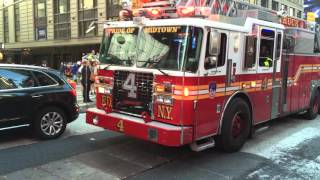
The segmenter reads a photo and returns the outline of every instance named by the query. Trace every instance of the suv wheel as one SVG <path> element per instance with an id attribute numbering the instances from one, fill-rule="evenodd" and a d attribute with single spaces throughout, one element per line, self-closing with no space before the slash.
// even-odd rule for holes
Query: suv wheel
<path id="1" fill-rule="evenodd" d="M 54 107 L 48 107 L 43 109 L 38 113 L 34 127 L 35 127 L 35 131 L 38 137 L 42 139 L 53 139 L 59 137 L 64 131 L 66 127 L 66 118 L 65 114 L 61 109 Z"/>

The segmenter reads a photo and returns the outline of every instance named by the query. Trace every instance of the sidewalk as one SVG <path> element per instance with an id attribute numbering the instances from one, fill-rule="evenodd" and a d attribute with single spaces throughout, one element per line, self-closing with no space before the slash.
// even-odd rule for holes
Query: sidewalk
<path id="1" fill-rule="evenodd" d="M 77 102 L 80 107 L 80 113 L 85 113 L 86 109 L 93 107 L 97 106 L 96 105 L 96 96 L 94 95 L 89 94 L 91 95 L 89 95 L 91 100 L 94 102 L 85 103 L 83 102 L 83 98 L 81 89 L 81 85 L 79 84 L 77 84 L 77 92 L 76 90 L 77 96 Z"/>

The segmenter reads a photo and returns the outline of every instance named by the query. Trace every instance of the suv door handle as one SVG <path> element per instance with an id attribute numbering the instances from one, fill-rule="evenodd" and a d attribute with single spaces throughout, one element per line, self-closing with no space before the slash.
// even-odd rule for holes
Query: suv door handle
<path id="1" fill-rule="evenodd" d="M 39 98 L 43 96 L 44 95 L 33 95 L 32 98 Z"/>

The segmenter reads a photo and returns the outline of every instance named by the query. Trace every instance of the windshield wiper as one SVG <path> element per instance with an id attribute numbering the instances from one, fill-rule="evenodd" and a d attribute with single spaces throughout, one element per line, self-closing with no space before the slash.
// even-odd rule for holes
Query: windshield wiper
<path id="1" fill-rule="evenodd" d="M 108 64 L 107 66 L 102 69 L 107 70 L 108 70 L 108 68 L 113 64 Z"/>
<path id="2" fill-rule="evenodd" d="M 159 68 L 155 68 L 164 75 L 167 76 L 168 76 L 170 75 Z"/>

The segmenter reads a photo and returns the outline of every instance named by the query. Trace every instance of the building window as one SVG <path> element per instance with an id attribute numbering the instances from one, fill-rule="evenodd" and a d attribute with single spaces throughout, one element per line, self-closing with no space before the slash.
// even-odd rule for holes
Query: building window
<path id="1" fill-rule="evenodd" d="M 268 2 L 269 4 L 268 0 L 261 0 L 261 6 L 267 8 L 268 8 Z"/>
<path id="2" fill-rule="evenodd" d="M 8 8 L 4 8 L 3 11 L 3 20 L 4 26 L 3 24 L 4 38 L 4 42 L 7 43 L 9 42 L 9 24 L 8 20 L 9 22 L 8 15 Z"/>
<path id="3" fill-rule="evenodd" d="M 97 0 L 79 0 L 79 9 L 92 9 L 97 7 Z"/>
<path id="4" fill-rule="evenodd" d="M 249 0 L 249 3 L 254 4 L 256 5 L 257 3 L 257 1 L 255 0 Z"/>
<path id="5" fill-rule="evenodd" d="M 295 16 L 295 9 L 291 7 L 289 9 L 289 16 Z"/>
<path id="6" fill-rule="evenodd" d="M 92 23 L 97 21 L 97 0 L 80 0 L 78 1 L 79 5 L 78 3 L 79 10 L 78 8 L 79 30 L 79 37 L 85 37 L 96 36 L 98 31 L 97 30 L 97 23 L 94 23 L 95 28 L 89 32 L 87 34 L 86 32 Z"/>
<path id="7" fill-rule="evenodd" d="M 279 3 L 276 1 L 272 1 L 272 10 L 277 11 L 279 10 Z"/>
<path id="8" fill-rule="evenodd" d="M 287 11 L 287 5 L 281 4 L 281 10 Z"/>
<path id="9" fill-rule="evenodd" d="M 19 3 L 18 3 L 14 5 L 15 21 L 15 41 L 18 42 L 20 41 L 20 10 Z M 15 0 L 15 4 L 17 1 L 19 0 Z"/>
<path id="10" fill-rule="evenodd" d="M 55 39 L 66 39 L 70 38 L 71 34 L 70 21 L 70 1 L 68 0 L 54 0 L 54 33 Z"/>
<path id="11" fill-rule="evenodd" d="M 47 39 L 47 22 L 46 5 L 46 0 L 34 0 L 34 10 L 35 28 L 35 39 L 38 40 Z"/>
<path id="12" fill-rule="evenodd" d="M 297 12 L 297 17 L 299 18 L 303 18 L 300 16 L 302 16 L 302 12 L 300 11 Z"/>
<path id="13" fill-rule="evenodd" d="M 107 13 L 107 19 L 117 19 L 119 16 L 119 12 L 122 8 L 120 0 L 106 0 L 107 6 L 106 15 Z"/>

